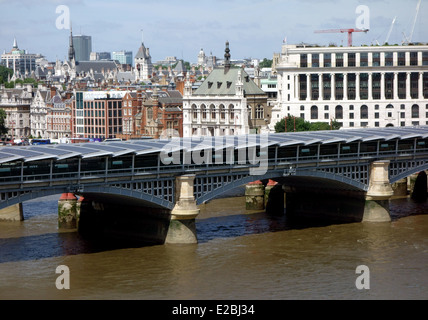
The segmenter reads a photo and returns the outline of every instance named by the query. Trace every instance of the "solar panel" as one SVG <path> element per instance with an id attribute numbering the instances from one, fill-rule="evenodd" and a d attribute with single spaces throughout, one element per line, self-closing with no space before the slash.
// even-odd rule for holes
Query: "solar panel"
<path id="1" fill-rule="evenodd" d="M 163 151 L 170 152 L 185 150 L 189 152 L 212 148 L 219 150 L 229 148 L 239 149 L 247 147 L 276 145 L 281 146 L 288 146 L 300 144 L 330 143 L 362 141 L 426 138 L 428 137 L 428 126 L 401 127 L 354 129 L 308 132 L 271 133 L 259 135 L 253 134 L 237 136 L 194 137 L 165 139 L 147 139 L 124 141 L 115 141 L 98 143 L 67 144 L 17 147 L 17 146 L 0 148 L 0 163 L 19 160 L 30 161 L 49 159 L 62 159 L 79 156 L 83 158 L 109 156 L 116 157 L 121 155 L 132 154 L 141 155 L 145 154 L 158 153 Z"/>

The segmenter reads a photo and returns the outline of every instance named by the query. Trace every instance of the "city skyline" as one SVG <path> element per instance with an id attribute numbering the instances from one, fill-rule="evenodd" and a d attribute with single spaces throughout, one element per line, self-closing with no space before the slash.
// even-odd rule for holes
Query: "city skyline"
<path id="1" fill-rule="evenodd" d="M 359 14 L 355 12 L 358 6 L 363 5 L 369 9 L 369 17 L 370 29 L 368 33 L 353 33 L 354 46 L 375 44 L 384 42 L 391 27 L 393 19 L 397 17 L 390 36 L 389 44 L 401 44 L 404 34 L 408 36 L 411 32 L 416 12 L 417 0 L 402 2 L 393 0 L 361 1 L 328 0 L 318 1 L 311 0 L 291 1 L 272 0 L 264 1 L 223 0 L 198 2 L 193 0 L 188 1 L 184 4 L 173 1 L 133 0 L 120 1 L 78 0 L 12 1 L 0 0 L 0 4 L 4 17 L 0 23 L 0 51 L 10 52 L 15 37 L 20 49 L 44 55 L 49 61 L 64 60 L 67 55 L 70 29 L 58 29 L 56 22 L 60 14 L 56 12 L 57 6 L 67 6 L 70 11 L 70 18 L 73 28 L 73 35 L 86 35 L 92 37 L 92 52 L 110 52 L 124 50 L 132 51 L 135 55 L 142 41 L 149 50 L 154 62 L 173 56 L 191 62 L 197 62 L 197 55 L 202 47 L 207 55 L 212 54 L 221 58 L 224 53 L 224 43 L 229 40 L 232 58 L 243 58 L 272 59 L 273 52 L 279 52 L 284 39 L 290 44 L 306 43 L 324 45 L 334 44 L 347 46 L 347 34 L 316 34 L 314 30 L 346 28 L 355 28 Z M 428 4 L 423 0 L 421 4 L 413 35 L 412 41 L 428 42 L 428 20 L 423 18 L 428 14 Z"/>

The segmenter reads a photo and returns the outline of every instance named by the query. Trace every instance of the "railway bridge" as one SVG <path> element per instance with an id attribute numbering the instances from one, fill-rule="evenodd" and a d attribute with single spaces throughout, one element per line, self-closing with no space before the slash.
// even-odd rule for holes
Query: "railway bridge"
<path id="1" fill-rule="evenodd" d="M 161 217 L 168 221 L 167 227 L 156 233 L 165 234 L 164 241 L 172 243 L 197 242 L 195 219 L 199 212 L 198 205 L 215 198 L 233 189 L 257 180 L 271 179 L 281 183 L 287 194 L 287 213 L 289 195 L 304 194 L 308 189 L 318 194 L 335 190 L 343 194 L 354 194 L 364 199 L 364 212 L 361 219 L 365 221 L 384 221 L 389 219 L 388 201 L 393 194 L 391 184 L 418 172 L 428 170 L 428 126 L 385 128 L 267 134 L 252 134 L 240 136 L 199 137 L 163 139 L 149 139 L 95 143 L 0 147 L 0 216 L 17 212 L 22 216 L 22 202 L 54 194 L 76 195 L 81 201 L 80 220 L 91 220 L 89 212 L 102 211 L 102 206 L 115 205 L 116 216 L 125 215 L 121 207 L 130 206 L 150 215 Z M 66 224 L 75 217 L 65 217 Z"/>

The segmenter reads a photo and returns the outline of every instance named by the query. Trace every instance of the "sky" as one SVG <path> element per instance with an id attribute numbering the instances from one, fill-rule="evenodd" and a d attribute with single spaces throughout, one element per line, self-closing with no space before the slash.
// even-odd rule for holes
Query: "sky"
<path id="1" fill-rule="evenodd" d="M 10 51 L 15 37 L 20 49 L 44 55 L 49 61 L 63 60 L 67 57 L 70 30 L 66 23 L 66 7 L 72 24 L 73 35 L 88 35 L 92 37 L 92 48 L 94 52 L 132 51 L 135 56 L 142 42 L 149 48 L 153 63 L 171 56 L 196 64 L 199 51 L 203 49 L 206 55 L 212 54 L 220 58 L 224 57 L 225 42 L 229 40 L 231 59 L 253 58 L 258 59 L 272 59 L 274 53 L 280 52 L 284 39 L 289 44 L 305 43 L 323 45 L 347 45 L 347 33 L 314 33 L 318 30 L 369 27 L 368 33 L 353 33 L 353 46 L 367 45 L 385 42 L 392 25 L 389 43 L 401 44 L 405 35 L 410 35 L 415 17 L 418 0 L 228 0 L 123 0 L 119 1 L 99 0 L 0 0 L 0 47 L 1 53 Z M 413 33 L 413 41 L 428 42 L 428 0 L 422 0 Z"/>

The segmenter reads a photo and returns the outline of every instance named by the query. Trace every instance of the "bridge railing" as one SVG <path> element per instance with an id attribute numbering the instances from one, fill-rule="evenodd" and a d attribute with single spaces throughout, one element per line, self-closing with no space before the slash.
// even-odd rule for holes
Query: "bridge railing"
<path id="1" fill-rule="evenodd" d="M 167 161 L 168 155 L 155 154 L 139 156 L 133 155 L 120 156 L 115 158 L 107 157 L 84 159 L 78 157 L 62 160 L 43 160 L 27 162 L 18 161 L 0 164 L 0 185 L 6 185 L 14 183 L 45 181 L 65 181 L 90 178 L 103 178 L 167 173 L 178 174 L 185 172 L 195 172 L 207 170 L 251 168 L 261 165 L 276 166 L 293 164 L 297 165 L 312 163 L 315 168 L 321 162 L 348 160 L 353 160 L 357 161 L 370 159 L 370 161 L 379 160 L 387 158 L 417 156 L 428 153 L 428 139 L 414 139 L 341 143 L 285 146 L 281 147 L 274 145 L 265 149 L 247 150 L 244 158 L 240 157 L 239 151 L 233 149 L 227 158 L 227 150 L 223 150 L 223 154 L 216 154 L 214 149 L 207 152 L 207 156 L 201 164 L 191 161 L 187 164 L 183 160 L 185 156 L 182 151 L 178 161 Z"/>

